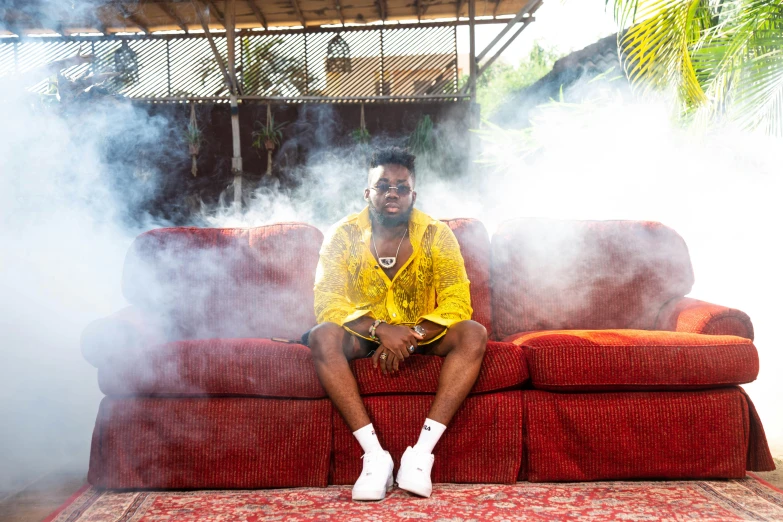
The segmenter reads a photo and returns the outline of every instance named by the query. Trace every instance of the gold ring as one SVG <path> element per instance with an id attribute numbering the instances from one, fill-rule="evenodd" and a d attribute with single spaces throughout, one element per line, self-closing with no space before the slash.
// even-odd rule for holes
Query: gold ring
<path id="1" fill-rule="evenodd" d="M 387 356 L 388 356 L 386 352 L 383 353 L 378 357 L 382 360 L 386 360 Z"/>

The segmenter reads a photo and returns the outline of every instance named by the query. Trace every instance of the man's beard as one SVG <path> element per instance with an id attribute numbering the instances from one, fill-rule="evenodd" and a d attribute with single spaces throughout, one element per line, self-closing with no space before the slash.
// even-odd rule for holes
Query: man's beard
<path id="1" fill-rule="evenodd" d="M 391 228 L 407 223 L 413 210 L 413 205 L 410 206 L 407 211 L 401 212 L 397 215 L 385 215 L 377 209 L 371 203 L 369 206 L 369 211 L 375 222 L 384 227 Z"/>

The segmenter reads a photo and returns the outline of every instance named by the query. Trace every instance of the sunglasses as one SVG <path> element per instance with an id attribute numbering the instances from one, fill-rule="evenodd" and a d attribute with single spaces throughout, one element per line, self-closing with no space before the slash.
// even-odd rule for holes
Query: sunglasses
<path id="1" fill-rule="evenodd" d="M 403 185 L 393 186 L 389 184 L 384 182 L 380 182 L 375 186 L 370 188 L 381 194 L 387 194 L 390 190 L 395 189 L 399 197 L 404 197 L 410 194 L 412 191 L 411 187 L 407 185 Z"/>

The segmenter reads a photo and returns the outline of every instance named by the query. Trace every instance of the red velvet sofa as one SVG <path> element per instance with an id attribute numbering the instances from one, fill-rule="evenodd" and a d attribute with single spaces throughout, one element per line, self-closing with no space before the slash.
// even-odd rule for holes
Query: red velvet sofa
<path id="1" fill-rule="evenodd" d="M 491 339 L 477 383 L 437 447 L 432 481 L 490 483 L 629 479 L 737 478 L 749 470 L 774 470 L 760 420 L 740 384 L 754 381 L 759 366 L 750 319 L 743 312 L 686 297 L 694 281 L 686 244 L 674 231 L 658 223 L 625 221 L 588 222 L 520 219 L 503 223 L 491 241 L 483 225 L 474 219 L 446 219 L 460 242 L 470 280 L 474 319 L 486 326 Z M 249 229 L 162 228 L 139 235 L 129 251 L 123 273 L 123 292 L 132 306 L 88 326 L 82 337 L 83 354 L 98 370 L 98 383 L 104 394 L 93 435 L 88 482 L 103 488 L 255 488 L 352 484 L 361 470 L 360 447 L 320 386 L 307 348 L 293 341 L 313 325 L 313 280 L 323 234 L 307 224 L 287 223 Z M 413 355 L 395 376 L 381 376 L 366 359 L 351 363 L 361 392 L 382 443 L 398 462 L 406 446 L 414 440 L 436 390 L 441 358 Z"/>

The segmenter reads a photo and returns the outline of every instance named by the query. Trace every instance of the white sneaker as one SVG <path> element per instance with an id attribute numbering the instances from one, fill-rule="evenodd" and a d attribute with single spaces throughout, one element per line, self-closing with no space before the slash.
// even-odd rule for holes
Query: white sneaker
<path id="1" fill-rule="evenodd" d="M 422 453 L 412 447 L 408 447 L 402 457 L 400 466 L 397 476 L 397 484 L 402 489 L 423 497 L 430 497 L 432 492 L 431 471 L 434 461 L 434 455 Z"/>
<path id="2" fill-rule="evenodd" d="M 393 461 L 388 451 L 379 450 L 366 453 L 363 456 L 363 468 L 359 478 L 353 487 L 352 492 L 352 500 L 382 500 L 393 485 Z"/>

